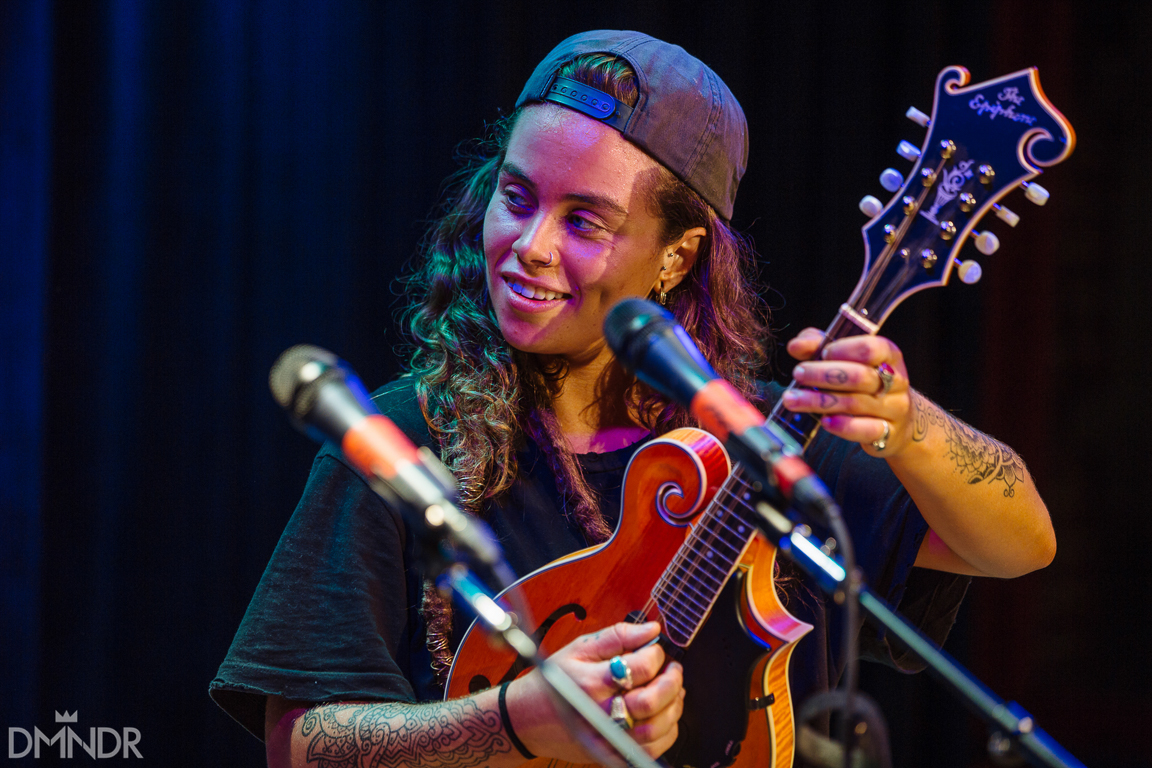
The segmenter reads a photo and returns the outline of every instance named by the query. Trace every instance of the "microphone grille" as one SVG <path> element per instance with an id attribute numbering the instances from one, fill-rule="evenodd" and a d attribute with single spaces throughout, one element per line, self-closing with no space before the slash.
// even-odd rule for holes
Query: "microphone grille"
<path id="1" fill-rule="evenodd" d="M 329 351 L 313 345 L 302 344 L 291 347 L 281 354 L 272 367 L 269 376 L 269 386 L 275 400 L 282 408 L 294 412 L 301 411 L 296 402 L 299 390 L 319 378 L 325 371 L 338 367 L 339 359 Z"/>
<path id="2" fill-rule="evenodd" d="M 642 360 L 633 360 L 634 353 L 643 355 L 644 347 L 635 343 L 656 331 L 675 323 L 673 316 L 665 308 L 651 301 L 639 298 L 628 298 L 618 302 L 609 312 L 604 321 L 604 334 L 610 348 L 624 363 L 639 366 Z"/>

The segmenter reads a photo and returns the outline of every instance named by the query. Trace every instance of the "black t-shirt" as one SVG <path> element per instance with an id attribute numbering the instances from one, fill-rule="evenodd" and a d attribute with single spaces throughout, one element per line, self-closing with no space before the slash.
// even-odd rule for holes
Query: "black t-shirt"
<path id="1" fill-rule="evenodd" d="M 278 544 L 210 692 L 215 701 L 254 735 L 263 739 L 265 697 L 270 694 L 317 703 L 355 700 L 432 701 L 444 696 L 433 677 L 421 611 L 424 577 L 415 555 L 417 542 L 401 516 L 382 501 L 329 443 L 319 451 L 303 495 Z M 934 639 L 941 643 L 951 626 L 968 582 L 967 578 L 911 567 L 928 526 L 884 461 L 870 457 L 856 445 L 821 432 L 804 456 L 836 496 L 854 539 L 858 561 L 871 588 Z M 515 573 L 523 576 L 564 555 L 589 545 L 576 522 L 565 514 L 564 498 L 539 447 L 527 437 L 518 454 L 520 472 L 511 490 L 487 510 L 487 519 Z M 790 665 L 793 699 L 800 702 L 809 692 L 827 689 L 839 676 L 840 617 L 836 607 L 814 586 L 798 581 L 789 591 L 788 611 L 815 628 L 797 644 Z M 589 484 L 601 495 L 603 515 L 611 528 L 618 522 L 623 471 L 644 441 L 617 451 L 577 456 Z M 417 444 L 433 446 L 410 379 L 400 379 L 373 394 L 375 404 Z M 911 671 L 915 664 L 892 653 L 883 637 L 867 627 L 861 632 L 861 655 Z M 464 611 L 456 610 L 455 643 L 463 635 Z"/>

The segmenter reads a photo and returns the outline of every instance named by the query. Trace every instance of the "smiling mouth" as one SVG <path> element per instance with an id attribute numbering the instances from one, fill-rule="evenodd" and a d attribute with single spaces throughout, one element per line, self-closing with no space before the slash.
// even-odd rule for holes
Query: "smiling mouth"
<path id="1" fill-rule="evenodd" d="M 516 282 L 511 281 L 507 281 L 509 286 L 512 291 L 525 298 L 536 301 L 548 301 L 560 299 L 569 299 L 573 297 L 569 294 L 556 292 L 528 286 L 524 286 Z"/>

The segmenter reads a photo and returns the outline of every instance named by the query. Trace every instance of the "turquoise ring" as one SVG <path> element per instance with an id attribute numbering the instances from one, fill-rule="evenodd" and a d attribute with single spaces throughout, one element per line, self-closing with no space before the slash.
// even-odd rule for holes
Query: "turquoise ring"
<path id="1" fill-rule="evenodd" d="M 613 683 L 625 691 L 631 690 L 634 684 L 632 672 L 627 663 L 619 655 L 612 658 L 609 663 L 609 669 Z"/>

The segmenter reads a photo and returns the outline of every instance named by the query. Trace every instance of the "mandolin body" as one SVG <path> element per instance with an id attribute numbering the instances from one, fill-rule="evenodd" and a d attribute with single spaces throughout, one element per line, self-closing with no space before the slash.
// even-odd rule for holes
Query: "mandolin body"
<path id="1" fill-rule="evenodd" d="M 513 586 L 534 615 L 521 625 L 550 654 L 578 637 L 622 621 L 662 620 L 652 598 L 653 589 L 686 541 L 691 528 L 732 469 L 725 451 L 713 435 L 686 427 L 669 433 L 640 448 L 628 466 L 623 484 L 620 525 L 607 542 L 560 559 L 523 578 Z M 664 648 L 684 665 L 686 697 L 678 740 L 664 757 L 673 765 L 700 768 L 723 765 L 784 767 L 792 765 L 793 725 L 786 670 L 793 644 L 811 628 L 787 614 L 779 602 L 772 579 L 776 548 L 751 531 L 742 561 L 718 598 L 712 612 L 685 649 L 663 639 Z M 512 680 L 527 669 L 512 650 L 495 645 L 475 622 L 462 640 L 453 662 L 445 697 L 456 698 Z M 541 765 L 558 761 L 539 758 L 531 762 Z"/>

